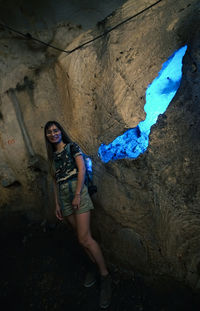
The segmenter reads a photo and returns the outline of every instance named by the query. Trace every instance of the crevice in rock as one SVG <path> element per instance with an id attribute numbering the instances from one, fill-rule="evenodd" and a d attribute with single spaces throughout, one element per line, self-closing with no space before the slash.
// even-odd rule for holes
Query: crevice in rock
<path id="1" fill-rule="evenodd" d="M 23 115 L 21 111 L 17 96 L 14 89 L 9 89 L 7 93 L 11 100 L 13 104 L 18 122 L 22 133 L 25 145 L 27 149 L 27 151 L 30 157 L 34 157 L 35 153 L 34 152 L 30 138 L 27 130 L 26 129 L 23 118 Z"/>
<path id="2" fill-rule="evenodd" d="M 8 184 L 6 187 L 5 185 L 3 186 L 10 189 L 11 188 L 17 188 L 21 186 L 21 183 L 20 182 L 16 180 L 17 181 L 13 181 L 15 182 Z"/>

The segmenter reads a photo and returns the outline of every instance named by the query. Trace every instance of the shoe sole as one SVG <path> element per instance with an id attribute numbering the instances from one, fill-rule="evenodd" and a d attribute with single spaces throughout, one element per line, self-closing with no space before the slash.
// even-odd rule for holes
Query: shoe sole
<path id="1" fill-rule="evenodd" d="M 88 288 L 93 286 L 96 282 L 96 280 L 92 281 L 91 283 L 85 284 L 84 283 L 84 287 Z"/>
<path id="2" fill-rule="evenodd" d="M 110 303 L 106 305 L 100 305 L 100 308 L 103 309 L 107 309 L 110 305 Z"/>

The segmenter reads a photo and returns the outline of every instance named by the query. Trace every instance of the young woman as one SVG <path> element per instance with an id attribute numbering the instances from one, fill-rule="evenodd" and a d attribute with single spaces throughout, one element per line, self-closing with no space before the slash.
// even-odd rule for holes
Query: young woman
<path id="1" fill-rule="evenodd" d="M 110 305 L 111 299 L 111 279 L 106 266 L 102 252 L 98 244 L 91 235 L 90 226 L 90 211 L 94 208 L 91 200 L 89 196 L 87 188 L 84 183 L 85 177 L 85 166 L 84 161 L 80 147 L 75 143 L 71 141 L 64 130 L 58 122 L 54 121 L 50 121 L 45 124 L 44 132 L 49 163 L 51 173 L 53 177 L 55 200 L 55 211 L 56 217 L 60 220 L 66 219 L 72 226 L 76 232 L 79 242 L 84 248 L 93 263 L 96 263 L 99 269 L 101 277 L 101 283 L 100 304 L 101 308 L 106 308 Z M 94 270 L 87 273 L 84 285 L 86 287 L 91 287 L 96 281 L 96 274 Z"/>

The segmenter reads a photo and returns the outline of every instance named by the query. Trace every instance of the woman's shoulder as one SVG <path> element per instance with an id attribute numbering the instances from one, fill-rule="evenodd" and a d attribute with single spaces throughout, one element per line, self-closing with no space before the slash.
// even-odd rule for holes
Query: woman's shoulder
<path id="1" fill-rule="evenodd" d="M 75 148 L 79 147 L 80 149 L 79 145 L 75 142 L 71 142 L 67 145 L 69 145 L 73 148 Z"/>
<path id="2" fill-rule="evenodd" d="M 71 152 L 74 157 L 78 155 L 82 155 L 82 152 L 80 146 L 75 142 L 71 142 L 70 144 L 70 148 Z"/>

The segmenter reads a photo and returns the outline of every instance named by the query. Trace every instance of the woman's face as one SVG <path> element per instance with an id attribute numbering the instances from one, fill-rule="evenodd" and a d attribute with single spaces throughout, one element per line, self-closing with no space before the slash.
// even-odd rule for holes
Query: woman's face
<path id="1" fill-rule="evenodd" d="M 46 136 L 50 143 L 54 143 L 56 144 L 62 141 L 62 134 L 60 130 L 57 126 L 53 124 L 53 125 L 49 127 L 46 131 Z"/>

